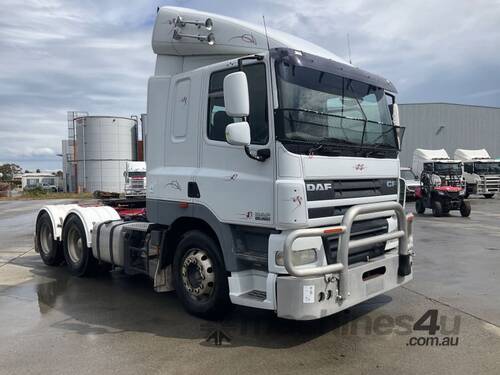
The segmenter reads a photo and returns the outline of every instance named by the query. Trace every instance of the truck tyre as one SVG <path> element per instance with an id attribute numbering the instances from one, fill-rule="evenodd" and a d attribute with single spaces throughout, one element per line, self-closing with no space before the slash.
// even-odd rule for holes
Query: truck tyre
<path id="1" fill-rule="evenodd" d="M 82 277 L 88 275 L 97 268 L 97 260 L 93 257 L 91 249 L 87 245 L 85 230 L 83 224 L 78 216 L 74 215 L 71 215 L 64 224 L 62 236 L 64 257 L 66 261 L 68 270 L 73 276 Z"/>
<path id="2" fill-rule="evenodd" d="M 460 208 L 460 212 L 462 217 L 469 217 L 469 216 L 471 212 L 471 207 L 470 202 L 466 201 L 462 201 Z"/>
<path id="3" fill-rule="evenodd" d="M 489 199 L 493 198 L 494 194 L 488 193 L 490 194 L 484 194 L 484 197 L 487 199 Z"/>
<path id="4" fill-rule="evenodd" d="M 432 210 L 433 216 L 438 217 L 442 216 L 443 212 L 442 206 L 441 202 L 437 201 L 433 201 L 432 206 Z"/>
<path id="5" fill-rule="evenodd" d="M 42 260 L 47 265 L 52 266 L 56 266 L 60 265 L 64 258 L 60 243 L 54 239 L 53 232 L 54 234 L 52 223 L 49 215 L 45 212 L 43 212 L 38 219 L 36 223 L 36 234 L 35 238 L 36 242 L 36 246 Z"/>
<path id="6" fill-rule="evenodd" d="M 423 214 L 425 211 L 425 207 L 424 203 L 422 199 L 417 199 L 415 203 L 415 207 L 418 214 Z"/>
<path id="7" fill-rule="evenodd" d="M 228 277 L 224 264 L 219 245 L 208 235 L 198 230 L 191 230 L 182 236 L 175 251 L 173 262 L 173 274 L 175 290 L 185 309 L 191 314 L 208 319 L 214 319 L 221 318 L 229 309 L 231 305 L 229 296 Z"/>

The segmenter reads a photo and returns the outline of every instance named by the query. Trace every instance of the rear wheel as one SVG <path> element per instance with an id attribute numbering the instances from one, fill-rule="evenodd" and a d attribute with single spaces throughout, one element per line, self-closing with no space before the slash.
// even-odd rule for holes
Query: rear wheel
<path id="1" fill-rule="evenodd" d="M 67 265 L 68 270 L 72 275 L 80 277 L 87 275 L 97 267 L 97 260 L 93 257 L 91 249 L 87 245 L 86 235 L 84 227 L 79 217 L 75 215 L 71 215 L 67 220 L 63 228 L 63 245 L 64 255 Z"/>
<path id="2" fill-rule="evenodd" d="M 493 198 L 494 194 L 488 193 L 490 194 L 484 194 L 484 197 L 487 199 L 489 199 Z"/>
<path id="3" fill-rule="evenodd" d="M 41 258 L 46 265 L 53 266 L 59 265 L 63 259 L 63 253 L 59 242 L 55 240 L 53 234 L 54 233 L 51 220 L 48 214 L 44 211 L 39 217 L 36 224 L 36 245 Z"/>
<path id="4" fill-rule="evenodd" d="M 443 212 L 443 210 L 441 202 L 437 201 L 433 201 L 432 206 L 432 210 L 433 216 L 438 217 L 442 216 Z"/>
<path id="5" fill-rule="evenodd" d="M 415 207 L 418 214 L 423 214 L 425 211 L 425 207 L 424 203 L 422 199 L 417 199 L 415 203 Z"/>
<path id="6" fill-rule="evenodd" d="M 186 233 L 182 236 L 175 253 L 173 263 L 173 274 L 176 293 L 187 311 L 202 318 L 214 319 L 222 317 L 230 307 L 228 280 L 219 245 L 209 236 L 197 229 Z"/>
<path id="7" fill-rule="evenodd" d="M 471 207 L 470 202 L 466 201 L 462 201 L 460 208 L 460 212 L 462 217 L 469 217 L 469 216 L 471 212 Z"/>

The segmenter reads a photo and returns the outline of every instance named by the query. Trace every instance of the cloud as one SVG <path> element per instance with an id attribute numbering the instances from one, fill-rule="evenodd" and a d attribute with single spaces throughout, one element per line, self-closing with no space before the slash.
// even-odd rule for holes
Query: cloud
<path id="1" fill-rule="evenodd" d="M 61 141 L 67 135 L 66 112 L 70 110 L 83 110 L 91 113 L 128 116 L 145 112 L 147 77 L 153 74 L 155 57 L 150 47 L 151 33 L 157 6 L 149 1 L 131 0 L 126 2 L 115 0 L 100 1 L 26 0 L 21 6 L 17 0 L 3 0 L 0 15 L 0 159 L 44 157 L 56 160 Z M 500 80 L 498 72 L 500 33 L 500 1 L 443 0 L 439 1 L 388 0 L 335 2 L 324 0 L 305 0 L 294 2 L 287 0 L 260 0 L 249 2 L 192 0 L 188 1 L 168 1 L 168 5 L 185 6 L 239 18 L 261 24 L 264 13 L 268 25 L 312 41 L 347 59 L 346 35 L 350 35 L 353 63 L 392 80 L 400 90 L 399 102 L 445 101 L 500 106 L 498 91 Z M 36 150 L 46 150 L 36 156 Z"/>

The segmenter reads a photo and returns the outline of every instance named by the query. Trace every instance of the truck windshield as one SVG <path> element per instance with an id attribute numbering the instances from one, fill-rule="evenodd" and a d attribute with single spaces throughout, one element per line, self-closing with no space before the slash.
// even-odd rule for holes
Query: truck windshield
<path id="1" fill-rule="evenodd" d="M 284 143 L 307 143 L 316 145 L 315 150 L 335 149 L 339 155 L 348 155 L 355 152 L 368 155 L 382 152 L 382 157 L 388 157 L 384 153 L 388 151 L 395 157 L 399 148 L 396 129 L 393 125 L 384 90 L 369 84 L 313 69 L 280 62 L 277 66 L 277 74 L 279 98 L 279 108 L 276 112 L 276 134 L 278 139 Z"/>
<path id="2" fill-rule="evenodd" d="M 478 163 L 474 163 L 474 172 L 478 174 L 500 174 L 500 162 L 482 162 Z"/>
<path id="3" fill-rule="evenodd" d="M 439 175 L 461 175 L 462 173 L 462 167 L 460 163 L 440 163 L 436 162 L 438 163 L 434 163 L 434 172 Z"/>
<path id="4" fill-rule="evenodd" d="M 402 178 L 406 180 L 416 180 L 418 179 L 416 175 L 410 170 L 401 170 L 401 178 Z"/>

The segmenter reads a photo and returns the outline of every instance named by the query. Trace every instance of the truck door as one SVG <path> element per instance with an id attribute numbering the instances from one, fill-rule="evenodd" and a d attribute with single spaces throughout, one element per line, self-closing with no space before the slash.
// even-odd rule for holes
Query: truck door
<path id="1" fill-rule="evenodd" d="M 243 65 L 243 71 L 247 74 L 250 102 L 250 114 L 248 120 L 251 130 L 251 151 L 255 153 L 258 149 L 267 148 L 271 150 L 271 157 L 263 162 L 253 160 L 246 155 L 243 147 L 230 145 L 225 141 L 225 129 L 228 124 L 238 120 L 229 117 L 225 111 L 223 93 L 223 80 L 226 75 L 236 71 L 236 68 L 219 70 L 215 70 L 209 73 L 206 101 L 207 111 L 207 116 L 202 133 L 202 149 L 199 172 L 197 177 L 200 193 L 200 199 L 222 222 L 264 226 L 272 226 L 274 219 L 273 201 L 274 185 L 274 151 L 272 145 L 273 133 L 270 123 L 269 109 L 270 105 L 268 91 L 269 83 L 266 78 L 268 70 L 263 62 Z"/>

